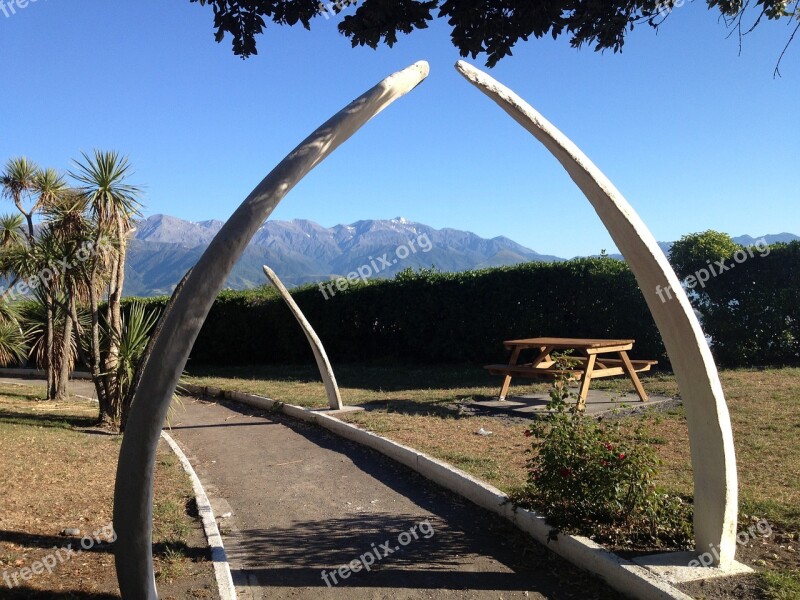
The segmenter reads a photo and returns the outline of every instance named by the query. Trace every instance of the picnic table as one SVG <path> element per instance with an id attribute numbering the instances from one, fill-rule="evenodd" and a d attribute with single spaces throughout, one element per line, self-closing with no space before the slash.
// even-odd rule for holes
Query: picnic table
<path id="1" fill-rule="evenodd" d="M 646 402 L 648 397 L 636 373 L 649 371 L 652 366 L 657 364 L 657 360 L 631 360 L 627 354 L 633 347 L 635 340 L 628 340 L 540 337 L 505 341 L 504 346 L 512 352 L 508 363 L 484 366 L 491 374 L 505 376 L 499 395 L 499 400 L 505 400 L 513 377 L 541 378 L 562 376 L 579 378 L 579 407 L 583 409 L 592 379 L 622 375 L 626 375 L 630 378 L 641 401 Z M 570 351 L 577 352 L 575 356 L 569 356 L 568 364 L 560 363 L 553 359 L 551 354 L 556 351 Z M 539 351 L 531 363 L 518 364 L 520 356 L 524 350 Z M 608 359 L 604 355 L 612 355 Z"/>

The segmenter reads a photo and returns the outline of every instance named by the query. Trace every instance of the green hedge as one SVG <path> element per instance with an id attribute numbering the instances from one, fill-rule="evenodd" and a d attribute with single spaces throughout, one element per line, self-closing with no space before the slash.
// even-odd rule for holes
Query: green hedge
<path id="1" fill-rule="evenodd" d="M 725 264 L 733 267 L 710 279 L 704 289 L 697 288 L 700 293 L 693 295 L 693 302 L 703 316 L 704 329 L 712 339 L 712 348 L 719 363 L 726 366 L 781 365 L 800 363 L 800 241 L 787 244 L 776 244 L 769 247 L 769 253 L 765 255 L 755 252 L 753 257 L 741 260 L 745 255 L 740 252 L 738 264 L 733 255 L 725 258 Z"/>
<path id="2" fill-rule="evenodd" d="M 316 330 L 333 362 L 381 361 L 421 363 L 463 362 L 484 363 L 502 361 L 508 356 L 501 343 L 506 339 L 540 336 L 619 338 L 636 338 L 634 356 L 665 360 L 662 341 L 632 274 L 625 263 L 608 258 L 590 258 L 558 263 L 530 263 L 518 266 L 458 273 L 404 272 L 392 280 L 376 280 L 354 286 L 326 300 L 317 286 L 306 286 L 293 291 L 294 298 Z M 190 364 L 236 365 L 307 362 L 313 360 L 306 340 L 285 304 L 271 288 L 242 292 L 223 292 L 213 307 L 193 349 Z M 163 306 L 166 298 L 144 299 L 149 304 Z"/>
<path id="3" fill-rule="evenodd" d="M 333 362 L 400 361 L 410 363 L 478 362 L 483 363 L 502 361 L 507 357 L 502 340 L 538 336 L 621 338 L 636 338 L 634 357 L 655 358 L 667 364 L 662 341 L 633 276 L 625 263 L 607 258 L 590 258 L 558 263 L 530 263 L 518 266 L 457 273 L 403 272 L 392 280 L 375 280 L 352 287 L 326 300 L 316 285 L 294 289 L 293 296 L 322 339 Z M 738 366 L 800 364 L 800 242 L 773 245 L 767 257 L 758 255 L 711 279 L 702 294 L 691 294 L 719 365 Z M 236 365 L 309 362 L 313 360 L 307 342 L 284 303 L 272 288 L 241 292 L 223 292 L 215 303 L 190 356 L 193 364 Z M 154 306 L 164 306 L 167 298 L 139 299 Z"/>

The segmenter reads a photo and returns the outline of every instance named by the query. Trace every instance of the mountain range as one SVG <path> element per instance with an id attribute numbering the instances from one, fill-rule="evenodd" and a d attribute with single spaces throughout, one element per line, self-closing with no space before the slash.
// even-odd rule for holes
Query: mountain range
<path id="1" fill-rule="evenodd" d="M 269 265 L 288 287 L 326 280 L 361 270 L 370 277 L 390 278 L 405 268 L 429 268 L 433 266 L 442 271 L 459 271 L 516 264 L 533 261 L 556 261 L 559 257 L 540 254 L 504 237 L 485 239 L 473 233 L 447 228 L 440 230 L 399 217 L 391 220 L 368 220 L 326 228 L 309 220 L 268 221 L 260 228 L 228 278 L 225 286 L 232 289 L 247 289 L 266 284 L 261 265 Z M 165 215 L 154 215 L 138 223 L 130 243 L 126 268 L 125 295 L 145 296 L 170 294 L 186 271 L 194 265 L 224 223 L 220 221 L 191 222 Z"/>
<path id="2" fill-rule="evenodd" d="M 437 229 L 399 217 L 391 220 L 367 220 L 327 228 L 308 220 L 268 221 L 259 229 L 226 282 L 227 289 L 247 289 L 263 285 L 267 282 L 260 267 L 267 265 L 274 269 L 288 287 L 326 280 L 358 271 L 368 277 L 392 277 L 401 270 L 435 267 L 442 271 L 459 271 L 539 261 L 549 262 L 563 260 L 556 256 L 541 254 L 502 236 L 486 240 L 473 233 L 447 228 Z M 125 296 L 148 296 L 170 294 L 181 278 L 197 261 L 224 223 L 217 220 L 191 222 L 165 215 L 153 215 L 137 223 L 129 248 L 126 266 Z M 787 241 L 800 238 L 792 233 L 766 237 L 768 242 Z M 755 239 L 745 236 L 734 239 L 740 243 L 753 243 Z"/>

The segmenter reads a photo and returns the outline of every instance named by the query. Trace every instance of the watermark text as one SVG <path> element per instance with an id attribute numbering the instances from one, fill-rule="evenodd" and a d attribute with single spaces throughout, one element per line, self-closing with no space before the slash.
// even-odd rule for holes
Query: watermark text
<path id="1" fill-rule="evenodd" d="M 340 277 L 328 283 L 319 282 L 319 288 L 325 300 L 336 295 L 337 291 L 343 292 L 360 281 L 366 283 L 369 278 L 379 274 L 396 265 L 410 256 L 420 250 L 424 253 L 430 252 L 433 248 L 431 241 L 427 234 L 423 233 L 415 239 L 409 239 L 407 243 L 398 247 L 395 251 L 393 259 L 388 252 L 377 258 L 369 257 L 368 262 L 349 274 L 345 277 Z"/>
<path id="2" fill-rule="evenodd" d="M 34 562 L 29 566 L 11 572 L 3 571 L 2 578 L 7 588 L 12 589 L 22 585 L 37 576 L 45 574 L 51 574 L 59 566 L 102 543 L 113 543 L 117 536 L 111 523 L 90 535 L 84 536 L 79 542 L 80 548 L 73 548 L 73 544 L 69 544 L 64 548 L 53 547 L 53 552 Z"/>
<path id="3" fill-rule="evenodd" d="M 353 573 L 357 573 L 363 570 L 369 572 L 375 564 L 407 546 L 413 541 L 422 538 L 427 540 L 433 537 L 435 533 L 434 529 L 428 519 L 411 527 L 408 531 L 404 531 L 399 534 L 394 545 L 388 540 L 381 544 L 372 543 L 370 550 L 348 563 L 330 571 L 322 569 L 321 578 L 329 588 L 339 584 L 343 580 L 348 579 Z"/>
<path id="4" fill-rule="evenodd" d="M 701 289 L 705 289 L 706 285 L 712 278 L 716 277 L 755 257 L 757 251 L 762 259 L 770 254 L 769 244 L 763 238 L 756 241 L 754 245 L 739 249 L 732 257 L 732 262 L 728 263 L 725 259 L 714 261 L 708 260 L 706 266 L 700 269 L 693 275 L 688 276 L 680 283 L 684 289 L 693 290 L 699 285 Z M 663 287 L 659 284 L 655 291 L 662 303 L 672 300 L 674 291 L 671 286 Z"/>

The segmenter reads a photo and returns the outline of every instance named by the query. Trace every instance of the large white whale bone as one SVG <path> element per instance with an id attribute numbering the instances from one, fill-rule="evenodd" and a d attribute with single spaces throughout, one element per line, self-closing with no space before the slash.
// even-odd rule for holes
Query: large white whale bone
<path id="1" fill-rule="evenodd" d="M 331 410 L 342 410 L 342 404 L 340 391 L 329 359 L 321 341 L 300 308 L 274 271 L 264 264 L 263 269 L 266 276 L 279 293 L 301 327 L 305 336 L 311 347 L 325 387 Z"/>
<path id="2" fill-rule="evenodd" d="M 121 447 L 115 486 L 113 523 L 117 539 L 115 543 L 115 561 L 120 590 L 124 600 L 157 600 L 152 557 L 152 519 L 153 473 L 157 446 L 172 396 L 196 338 L 216 297 L 236 262 L 258 229 L 280 201 L 305 175 L 371 119 L 393 102 L 419 85 L 429 74 L 428 64 L 422 61 L 392 75 L 354 101 L 321 126 L 287 156 L 250 194 L 220 230 L 173 298 L 169 310 L 165 311 L 135 393 Z"/>
<path id="3" fill-rule="evenodd" d="M 694 526 L 696 551 L 720 557 L 716 565 L 724 568 L 733 562 L 736 548 L 736 525 L 738 505 L 735 454 L 729 413 L 714 361 L 704 334 L 678 279 L 654 237 L 633 209 L 611 182 L 574 143 L 514 92 L 483 72 L 460 60 L 455 67 L 469 81 L 493 100 L 552 153 L 589 200 L 629 265 L 636 278 L 662 337 L 680 389 L 687 416 L 694 480 Z M 674 299 L 662 301 L 658 293 L 670 288 Z"/>

